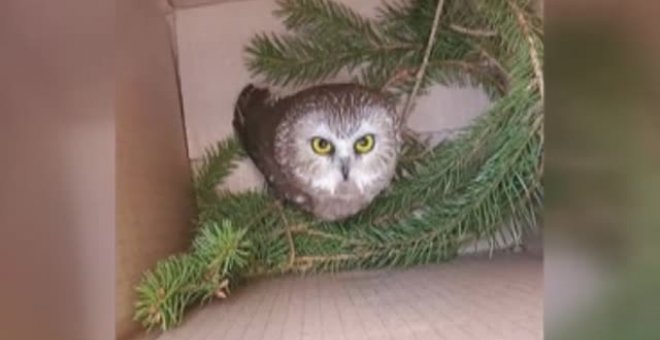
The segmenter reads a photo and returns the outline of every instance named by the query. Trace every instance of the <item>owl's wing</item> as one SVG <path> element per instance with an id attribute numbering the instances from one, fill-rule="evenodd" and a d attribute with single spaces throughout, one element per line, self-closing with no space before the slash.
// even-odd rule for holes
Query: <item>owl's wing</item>
<path id="1" fill-rule="evenodd" d="M 241 91 L 235 106 L 233 124 L 239 139 L 247 153 L 264 176 L 266 181 L 274 188 L 278 198 L 294 202 L 306 210 L 311 210 L 311 201 L 309 196 L 297 186 L 295 182 L 284 173 L 275 158 L 275 137 L 277 128 L 287 111 L 280 105 L 276 105 L 276 101 L 272 99 L 270 92 L 266 89 L 258 88 L 252 85 L 248 85 Z M 295 202 L 299 197 L 304 197 L 304 203 Z"/>

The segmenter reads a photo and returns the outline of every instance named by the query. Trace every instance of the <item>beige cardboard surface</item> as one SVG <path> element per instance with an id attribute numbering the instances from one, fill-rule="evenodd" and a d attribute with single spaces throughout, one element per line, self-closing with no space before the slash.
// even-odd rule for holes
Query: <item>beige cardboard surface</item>
<path id="1" fill-rule="evenodd" d="M 189 246 L 193 230 L 192 220 L 195 213 L 194 209 L 189 162 L 186 156 L 184 132 L 177 90 L 176 77 L 166 21 L 153 2 L 140 2 L 124 1 L 120 9 L 129 14 L 121 32 L 125 44 L 120 54 L 121 68 L 118 74 L 116 110 L 116 323 L 117 339 L 126 340 L 142 332 L 142 328 L 133 318 L 136 295 L 134 288 L 142 277 L 144 271 L 153 267 L 158 260 L 185 249 Z"/>

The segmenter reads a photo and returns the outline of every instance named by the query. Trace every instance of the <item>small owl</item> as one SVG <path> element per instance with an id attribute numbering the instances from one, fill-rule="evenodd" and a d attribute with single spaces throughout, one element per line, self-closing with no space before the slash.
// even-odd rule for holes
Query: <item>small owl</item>
<path id="1" fill-rule="evenodd" d="M 240 93 L 235 108 L 233 125 L 244 148 L 278 198 L 289 202 L 323 220 L 332 221 L 348 218 L 366 207 L 392 181 L 401 145 L 400 119 L 396 113 L 394 104 L 379 92 L 356 84 L 328 84 L 308 88 L 285 98 L 276 98 L 267 90 L 248 85 Z"/>

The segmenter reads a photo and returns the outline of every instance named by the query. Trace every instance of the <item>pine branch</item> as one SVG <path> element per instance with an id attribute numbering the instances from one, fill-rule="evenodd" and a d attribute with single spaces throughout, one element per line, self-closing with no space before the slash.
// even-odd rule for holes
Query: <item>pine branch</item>
<path id="1" fill-rule="evenodd" d="M 366 41 L 373 45 L 383 45 L 383 38 L 372 21 L 361 16 L 345 5 L 328 0 L 277 0 L 279 8 L 274 12 L 276 16 L 281 17 L 284 24 L 287 29 L 303 34 L 309 37 L 330 36 L 337 38 L 352 39 L 357 37 L 361 39 L 366 38 Z"/>
<path id="2" fill-rule="evenodd" d="M 248 61 L 247 67 L 251 73 L 263 75 L 268 82 L 285 86 L 291 84 L 295 86 L 326 79 L 335 76 L 347 64 L 354 67 L 362 61 L 359 54 L 346 48 L 336 51 L 331 47 L 315 41 L 287 36 L 278 36 L 256 35 L 245 51 L 252 57 Z"/>
<path id="3" fill-rule="evenodd" d="M 160 324 L 162 331 L 180 323 L 183 315 L 183 309 L 201 296 L 194 291 L 185 289 L 190 283 L 199 281 L 201 271 L 197 262 L 189 255 L 173 256 L 158 262 L 154 270 L 145 272 L 143 279 L 136 289 L 138 297 L 136 305 L 135 319 L 141 321 L 144 326 L 150 329 Z"/>
<path id="4" fill-rule="evenodd" d="M 405 55 L 414 51 L 414 45 L 398 44 L 374 46 L 367 42 L 363 36 L 343 41 L 324 36 L 312 40 L 302 37 L 267 35 L 256 35 L 246 49 L 248 55 L 247 66 L 249 71 L 254 75 L 260 75 L 265 77 L 267 81 L 279 85 L 300 85 L 313 83 L 325 80 L 335 76 L 343 69 L 352 71 L 364 63 L 398 55 Z"/>
<path id="5" fill-rule="evenodd" d="M 414 238 L 396 238 L 382 239 L 381 234 L 375 234 L 380 238 L 365 243 L 373 246 L 367 251 L 356 251 L 350 253 L 361 254 L 350 257 L 354 259 L 364 257 L 376 257 L 379 263 L 398 264 L 405 259 L 419 259 L 414 263 L 422 263 L 417 256 L 421 253 L 425 253 L 444 244 L 452 237 L 447 235 L 456 230 L 463 230 L 479 226 L 483 228 L 478 234 L 492 235 L 498 222 L 503 222 L 507 215 L 501 212 L 506 210 L 505 206 L 509 206 L 512 212 L 528 210 L 529 207 L 518 206 L 516 202 L 526 203 L 524 196 L 519 193 L 522 189 L 518 186 L 518 190 L 511 190 L 511 183 L 519 181 L 523 173 L 529 173 L 531 169 L 517 170 L 511 168 L 525 164 L 534 164 L 521 162 L 517 158 L 524 154 L 522 150 L 535 150 L 534 148 L 528 149 L 527 144 L 534 134 L 528 135 L 525 129 L 521 129 L 522 137 L 518 148 L 501 148 L 505 150 L 517 150 L 513 157 L 506 154 L 497 154 L 482 166 L 482 175 L 477 175 L 475 182 L 463 192 L 459 191 L 456 197 L 445 197 L 439 204 L 429 209 L 429 215 L 422 220 L 415 218 L 411 221 L 403 220 L 404 225 L 389 227 L 398 230 L 406 229 L 405 223 L 416 223 Z M 399 256 L 389 257 L 392 250 L 397 250 Z M 506 194 L 505 199 L 495 198 L 491 195 L 501 195 Z M 500 212 L 494 213 L 492 211 L 498 204 L 504 204 L 497 208 Z M 350 258 L 339 257 L 345 262 Z M 464 232 L 459 238 L 464 238 L 466 233 Z M 419 232 L 426 229 L 430 231 L 423 233 Z M 492 219 L 498 215 L 501 219 Z M 512 143 L 511 139 L 505 142 Z M 443 252 L 443 256 L 449 255 Z"/>
<path id="6" fill-rule="evenodd" d="M 221 226 L 214 222 L 202 227 L 199 234 L 193 242 L 193 251 L 199 260 L 206 264 L 206 270 L 212 273 L 224 276 L 241 269 L 245 268 L 248 262 L 249 249 L 251 245 L 249 241 L 245 240 L 246 229 L 233 230 L 231 223 L 227 220 L 223 220 Z"/>
<path id="7" fill-rule="evenodd" d="M 275 12 L 283 18 L 287 27 L 299 33 L 295 37 L 284 35 L 257 35 L 246 49 L 248 55 L 247 66 L 254 76 L 264 76 L 267 81 L 277 85 L 292 85 L 297 86 L 316 83 L 335 77 L 340 71 L 345 70 L 351 73 L 357 70 L 362 73 L 358 81 L 373 87 L 382 87 L 386 81 L 381 75 L 394 74 L 403 69 L 418 68 L 419 60 L 418 56 L 427 44 L 429 31 L 425 31 L 423 39 L 398 38 L 394 35 L 387 34 L 377 27 L 389 27 L 392 22 L 385 19 L 376 22 L 363 18 L 345 6 L 326 0 L 285 0 L 277 2 L 281 7 Z M 443 34 L 438 34 L 436 45 L 430 58 L 439 61 L 452 58 L 459 59 L 472 52 L 472 47 L 451 31 L 443 30 Z M 413 84 L 397 84 L 395 92 L 409 94 Z M 425 79 L 422 89 L 431 84 Z"/>
<path id="8" fill-rule="evenodd" d="M 238 280 L 238 274 L 248 263 L 248 256 L 251 251 L 249 241 L 245 240 L 245 230 L 235 230 L 228 221 L 222 221 L 221 225 L 214 223 L 203 226 L 195 239 L 190 253 L 170 257 L 157 263 L 153 271 L 147 271 L 136 289 L 138 296 L 138 301 L 135 308 L 135 319 L 140 321 L 148 330 L 159 324 L 162 330 L 166 330 L 180 323 L 186 308 L 197 302 L 206 302 L 213 296 L 220 297 L 226 296 L 229 291 L 229 285 L 234 283 L 233 280 Z"/>
<path id="9" fill-rule="evenodd" d="M 200 207 L 215 199 L 215 187 L 221 184 L 236 166 L 236 161 L 243 156 L 241 147 L 239 143 L 236 139 L 231 138 L 220 142 L 215 146 L 208 149 L 203 156 L 194 176 L 194 189 L 198 204 Z"/>

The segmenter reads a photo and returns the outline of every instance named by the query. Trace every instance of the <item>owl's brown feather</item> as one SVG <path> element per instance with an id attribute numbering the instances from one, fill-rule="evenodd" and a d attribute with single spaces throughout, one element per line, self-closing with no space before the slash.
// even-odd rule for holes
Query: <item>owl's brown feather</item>
<path id="1" fill-rule="evenodd" d="M 273 187 L 275 194 L 281 199 L 287 201 L 293 201 L 298 198 L 296 202 L 305 210 L 311 210 L 311 200 L 305 192 L 297 187 L 296 183 L 284 173 L 275 158 L 274 142 L 276 129 L 286 113 L 284 107 L 276 104 L 268 90 L 258 88 L 250 84 L 241 91 L 235 106 L 233 124 L 239 138 L 246 152 L 263 175 L 268 184 Z"/>

